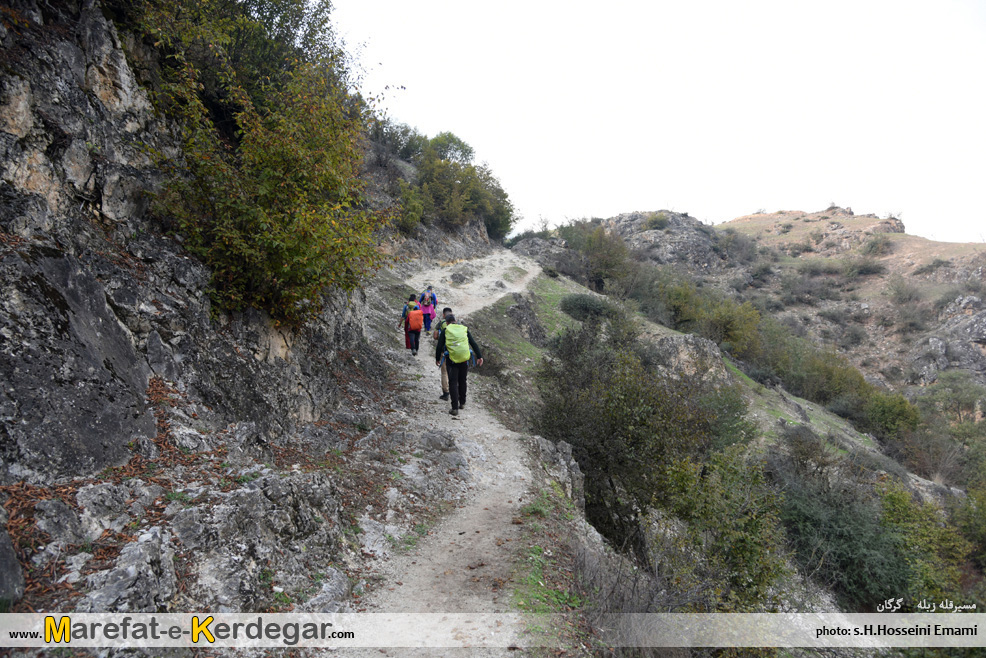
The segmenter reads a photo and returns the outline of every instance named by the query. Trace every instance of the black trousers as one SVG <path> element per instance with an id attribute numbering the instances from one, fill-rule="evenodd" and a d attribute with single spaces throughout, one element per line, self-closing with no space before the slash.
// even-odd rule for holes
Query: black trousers
<path id="1" fill-rule="evenodd" d="M 419 347 L 421 330 L 417 331 L 408 331 L 410 342 L 409 348 L 414 351 L 418 351 Z"/>
<path id="2" fill-rule="evenodd" d="M 468 360 L 462 363 L 455 363 L 446 357 L 446 363 L 449 381 L 449 386 L 452 408 L 456 409 L 465 404 L 467 391 Z"/>

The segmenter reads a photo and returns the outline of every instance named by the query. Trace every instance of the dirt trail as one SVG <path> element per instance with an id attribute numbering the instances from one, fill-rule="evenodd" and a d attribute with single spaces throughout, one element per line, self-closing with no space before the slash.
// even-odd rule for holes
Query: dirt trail
<path id="1" fill-rule="evenodd" d="M 414 417 L 419 428 L 451 430 L 459 448 L 468 461 L 473 480 L 467 497 L 408 552 L 396 552 L 374 564 L 381 584 L 361 602 L 367 612 L 494 613 L 517 612 L 511 601 L 510 579 L 522 526 L 512 523 L 520 514 L 520 508 L 533 500 L 534 481 L 523 436 L 507 430 L 485 408 L 481 377 L 469 376 L 469 394 L 465 408 L 456 419 L 449 415 L 450 403 L 437 399 L 440 392 L 439 370 L 434 364 L 432 338 L 423 336 L 421 350 L 417 358 L 402 350 L 398 367 L 406 367 L 408 373 L 423 373 L 422 377 L 408 377 L 406 393 L 423 410 Z M 434 285 L 440 307 L 449 306 L 461 317 L 492 303 L 504 294 L 521 291 L 541 271 L 535 262 L 505 251 L 484 258 L 420 272 L 406 280 L 411 289 L 423 290 L 427 284 Z M 505 646 L 520 638 L 521 628 L 504 625 L 498 632 L 505 648 L 469 649 L 365 649 L 346 654 L 356 656 L 442 656 L 447 655 L 492 656 L 517 656 Z M 465 280 L 456 285 L 451 279 L 454 272 L 465 274 Z M 462 630 L 463 637 L 470 638 L 468 629 Z"/>
<path id="2" fill-rule="evenodd" d="M 505 294 L 524 291 L 527 286 L 541 271 L 541 267 L 532 260 L 505 250 L 480 259 L 465 261 L 449 266 L 429 268 L 409 277 L 406 282 L 414 289 L 423 291 L 427 285 L 433 285 L 438 296 L 439 310 L 446 306 L 450 307 L 459 319 L 494 302 Z"/>

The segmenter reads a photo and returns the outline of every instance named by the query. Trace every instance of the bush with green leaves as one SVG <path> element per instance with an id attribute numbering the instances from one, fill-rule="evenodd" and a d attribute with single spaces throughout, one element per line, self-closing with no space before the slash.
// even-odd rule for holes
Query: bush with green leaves
<path id="1" fill-rule="evenodd" d="M 376 117 L 371 121 L 370 133 L 377 165 L 382 166 L 389 166 L 395 158 L 410 162 L 415 162 L 420 158 L 429 142 L 428 138 L 409 125 L 400 123 L 396 123 L 385 117 Z"/>
<path id="2" fill-rule="evenodd" d="M 886 266 L 878 262 L 873 257 L 865 255 L 861 257 L 845 259 L 843 267 L 843 275 L 847 280 L 852 281 L 864 276 L 880 275 L 886 272 Z"/>
<path id="3" fill-rule="evenodd" d="M 666 228 L 670 225 L 670 221 L 666 213 L 662 212 L 656 212 L 652 213 L 649 213 L 644 224 L 645 230 L 662 230 Z"/>
<path id="4" fill-rule="evenodd" d="M 143 18 L 144 29 L 170 54 L 156 98 L 159 107 L 179 124 L 182 132 L 184 161 L 166 163 L 170 177 L 154 204 L 157 214 L 175 225 L 187 248 L 213 268 L 213 299 L 220 309 L 237 310 L 250 306 L 268 311 L 276 322 L 300 323 L 321 311 L 321 294 L 325 288 L 352 290 L 384 260 L 371 236 L 383 218 L 355 209 L 361 194 L 359 174 L 365 105 L 348 93 L 341 52 L 332 45 L 327 20 L 330 3 L 287 0 L 271 3 L 244 2 L 229 6 L 216 0 L 204 0 L 187 8 L 169 3 L 150 3 Z"/>
<path id="5" fill-rule="evenodd" d="M 923 388 L 914 400 L 920 412 L 920 423 L 913 431 L 902 434 L 890 444 L 895 456 L 917 473 L 929 479 L 964 486 L 974 487 L 986 482 L 986 423 L 977 416 L 986 400 L 986 388 L 978 384 L 967 371 L 952 370 L 939 373 L 937 381 Z"/>
<path id="6" fill-rule="evenodd" d="M 546 239 L 551 238 L 551 231 L 545 228 L 546 229 L 537 230 L 529 229 L 514 235 L 508 238 L 504 241 L 504 247 L 509 249 L 524 240 L 533 238 Z"/>
<path id="7" fill-rule="evenodd" d="M 765 286 L 769 278 L 774 275 L 774 270 L 770 263 L 766 261 L 762 261 L 754 265 L 750 272 L 751 284 L 754 288 L 761 288 Z"/>
<path id="8" fill-rule="evenodd" d="M 883 256 L 892 253 L 894 249 L 894 244 L 889 235 L 883 233 L 876 234 L 865 243 L 861 249 L 861 253 L 868 256 Z"/>
<path id="9" fill-rule="evenodd" d="M 694 556 L 688 569 L 701 580 L 714 583 L 714 594 L 702 602 L 701 611 L 741 612 L 762 610 L 764 605 L 771 605 L 771 588 L 786 571 L 784 564 L 785 540 L 780 520 L 780 499 L 768 484 L 761 467 L 747 462 L 741 446 L 714 453 L 704 464 L 685 458 L 667 466 L 667 487 L 658 493 L 662 507 L 687 524 L 678 539 L 685 544 L 685 554 Z M 675 573 L 675 582 L 686 573 Z"/>
<path id="10" fill-rule="evenodd" d="M 986 484 L 976 484 L 968 490 L 965 498 L 954 502 L 951 517 L 956 526 L 972 545 L 971 557 L 981 569 L 986 569 Z"/>
<path id="11" fill-rule="evenodd" d="M 603 323 L 591 316 L 583 325 L 562 335 L 555 344 L 554 358 L 543 363 L 536 380 L 542 401 L 533 423 L 537 432 L 548 439 L 569 441 L 586 476 L 586 512 L 600 530 L 619 544 L 633 540 L 636 532 L 634 509 L 652 502 L 655 493 L 665 486 L 664 475 L 657 466 L 680 456 L 704 454 L 713 447 L 746 441 L 752 433 L 741 421 L 746 409 L 741 398 L 712 390 L 697 378 L 675 377 L 645 365 L 636 328 L 620 315 Z"/>
<path id="12" fill-rule="evenodd" d="M 781 277 L 781 300 L 786 307 L 801 304 L 813 307 L 823 300 L 838 300 L 840 296 L 839 289 L 840 285 L 838 281 L 829 277 L 808 277 L 790 274 Z"/>
<path id="13" fill-rule="evenodd" d="M 556 231 L 561 239 L 565 240 L 570 250 L 582 252 L 589 237 L 601 224 L 602 220 L 598 218 L 591 219 L 571 220 L 564 224 L 557 227 Z"/>
<path id="14" fill-rule="evenodd" d="M 716 232 L 713 237 L 712 250 L 726 259 L 730 266 L 751 263 L 756 260 L 758 253 L 758 248 L 755 240 L 731 228 L 727 228 Z"/>
<path id="15" fill-rule="evenodd" d="M 577 320 L 585 321 L 591 318 L 599 318 L 614 317 L 619 314 L 619 309 L 604 299 L 596 296 L 585 294 L 571 294 L 562 298 L 559 306 L 562 311 Z"/>
<path id="16" fill-rule="evenodd" d="M 943 267 L 951 267 L 953 263 L 949 260 L 943 259 L 935 257 L 932 262 L 921 266 L 914 270 L 914 274 L 921 275 L 926 275 L 931 274 Z"/>
<path id="17" fill-rule="evenodd" d="M 762 379 L 778 378 L 791 393 L 826 406 L 830 411 L 851 420 L 863 431 L 868 431 L 885 440 L 895 440 L 916 427 L 921 418 L 918 410 L 900 394 L 885 392 L 865 380 L 862 374 L 842 356 L 830 350 L 818 347 L 799 337 L 793 335 L 790 330 L 772 318 L 763 317 L 758 328 L 759 340 L 755 349 L 746 354 L 748 367 Z"/>
<path id="18" fill-rule="evenodd" d="M 868 611 L 886 599 L 903 597 L 912 606 L 923 598 L 941 598 L 959 596 L 961 570 L 971 547 L 956 527 L 946 523 L 938 507 L 930 503 L 915 503 L 912 493 L 894 480 L 881 480 L 875 488 L 873 469 L 853 458 L 845 460 L 830 446 L 805 427 L 787 427 L 784 432 L 789 454 L 772 456 L 771 475 L 783 491 L 782 519 L 797 560 L 802 569 L 834 589 L 843 605 L 851 610 Z"/>
<path id="19" fill-rule="evenodd" d="M 833 259 L 821 258 L 816 258 L 808 260 L 803 260 L 798 264 L 797 269 L 802 276 L 813 277 L 828 275 L 839 275 L 843 270 L 843 265 Z"/>
<path id="20" fill-rule="evenodd" d="M 405 234 L 411 234 L 417 227 L 421 225 L 424 219 L 424 205 L 419 190 L 402 179 L 399 183 L 401 205 L 401 210 L 397 224 L 398 229 Z"/>
<path id="21" fill-rule="evenodd" d="M 590 287 L 598 292 L 603 292 L 607 286 L 626 278 L 630 271 L 631 264 L 629 251 L 622 237 L 599 226 L 588 235 L 584 245 L 581 250 L 585 260 L 586 268 L 586 278 Z"/>
<path id="22" fill-rule="evenodd" d="M 977 413 L 986 401 L 986 388 L 975 381 L 969 372 L 960 370 L 948 370 L 938 374 L 937 379 L 931 384 L 925 387 L 916 399 L 918 406 L 926 415 L 941 417 L 950 424 L 958 425 L 977 422 Z"/>
<path id="23" fill-rule="evenodd" d="M 643 313 L 652 319 L 678 330 L 697 334 L 716 342 L 722 348 L 736 355 L 741 356 L 755 349 L 759 341 L 758 326 L 760 322 L 760 314 L 750 302 L 738 302 L 709 289 L 700 289 L 689 279 L 680 276 L 666 268 L 645 268 L 636 274 L 636 279 L 629 291 L 629 297 L 637 303 Z"/>
<path id="24" fill-rule="evenodd" d="M 891 300 L 897 306 L 914 303 L 920 301 L 921 296 L 920 291 L 917 286 L 908 281 L 898 274 L 893 274 L 888 278 L 885 289 L 885 293 Z"/>
<path id="25" fill-rule="evenodd" d="M 777 457 L 771 467 L 771 474 L 782 488 L 783 500 L 780 516 L 797 563 L 803 573 L 813 574 L 814 578 L 834 590 L 843 606 L 850 610 L 867 611 L 889 598 L 897 598 L 906 587 L 909 575 L 907 565 L 899 558 L 897 534 L 880 522 L 880 501 L 870 488 L 848 481 L 828 477 L 827 469 L 812 478 L 797 472 L 789 461 Z"/>
<path id="26" fill-rule="evenodd" d="M 898 538 L 897 555 L 907 569 L 906 587 L 897 595 L 912 603 L 927 598 L 939 601 L 944 599 L 960 597 L 962 588 L 962 570 L 972 550 L 972 546 L 955 527 L 945 522 L 938 506 L 928 502 L 921 503 L 915 502 L 911 493 L 898 483 L 890 482 L 882 484 L 879 492 L 881 504 L 881 524 Z"/>

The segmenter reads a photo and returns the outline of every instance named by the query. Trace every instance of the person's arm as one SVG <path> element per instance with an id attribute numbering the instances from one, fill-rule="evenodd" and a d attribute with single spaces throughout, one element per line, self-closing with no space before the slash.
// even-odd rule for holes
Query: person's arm
<path id="1" fill-rule="evenodd" d="M 467 332 L 468 343 L 470 347 L 473 351 L 475 355 L 477 360 L 477 364 L 481 366 L 483 361 L 483 358 L 477 342 L 474 339 L 471 332 Z"/>
<path id="2" fill-rule="evenodd" d="M 436 347 L 436 364 L 440 366 L 443 353 L 444 353 L 446 345 L 446 339 L 445 332 L 443 329 L 439 334 L 438 341 Z"/>

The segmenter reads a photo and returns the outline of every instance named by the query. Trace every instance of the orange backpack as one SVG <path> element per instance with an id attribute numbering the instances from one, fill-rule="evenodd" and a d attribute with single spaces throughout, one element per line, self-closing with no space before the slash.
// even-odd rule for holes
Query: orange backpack
<path id="1" fill-rule="evenodd" d="M 414 307 L 416 308 L 409 308 L 407 316 L 407 327 L 409 331 L 421 331 L 423 326 L 423 313 L 420 308 Z"/>

